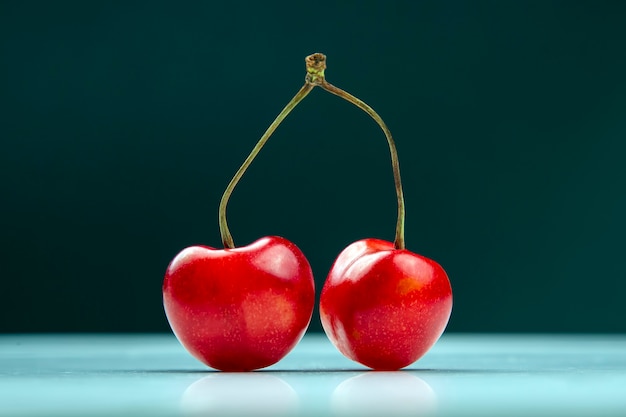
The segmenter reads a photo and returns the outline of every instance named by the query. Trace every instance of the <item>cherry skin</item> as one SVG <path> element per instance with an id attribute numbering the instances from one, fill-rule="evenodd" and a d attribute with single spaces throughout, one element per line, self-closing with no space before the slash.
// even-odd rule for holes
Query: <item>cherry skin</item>
<path id="1" fill-rule="evenodd" d="M 331 341 L 346 357 L 376 370 L 396 370 L 408 366 L 424 355 L 437 341 L 447 325 L 452 310 L 452 294 L 450 282 L 443 268 L 434 261 L 404 249 L 395 249 L 393 243 L 377 239 L 364 239 L 351 244 L 341 252 L 331 269 L 321 293 L 320 314 L 324 330 Z"/>
<path id="2" fill-rule="evenodd" d="M 247 246 L 231 249 L 216 249 L 204 246 L 192 246 L 181 251 L 168 266 L 163 285 L 163 302 L 167 318 L 174 333 L 183 346 L 195 357 L 210 367 L 225 371 L 248 371 L 269 366 L 279 361 L 299 342 L 309 325 L 315 300 L 313 275 L 309 263 L 299 249 L 292 243 L 280 237 L 264 237 Z"/>

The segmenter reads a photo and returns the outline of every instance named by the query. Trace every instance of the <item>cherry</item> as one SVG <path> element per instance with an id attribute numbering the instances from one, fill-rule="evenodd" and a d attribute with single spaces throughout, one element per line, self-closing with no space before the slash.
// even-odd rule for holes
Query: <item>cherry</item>
<path id="1" fill-rule="evenodd" d="M 247 169 L 276 128 L 290 112 L 314 87 L 308 80 L 268 128 L 229 183 L 221 199 L 219 209 L 219 224 L 224 250 L 205 246 L 191 246 L 181 251 L 168 266 L 162 287 L 164 308 L 169 323 L 178 340 L 192 355 L 210 367 L 225 371 L 247 371 L 270 366 L 285 356 L 303 336 L 311 320 L 315 299 L 314 281 L 309 263 L 296 245 L 280 237 L 264 237 L 247 246 L 236 248 L 226 220 L 226 207 L 233 190 Z M 315 70 L 307 60 L 307 74 Z"/>
<path id="2" fill-rule="evenodd" d="M 175 257 L 167 269 L 163 286 L 163 301 L 168 320 L 176 336 L 184 347 L 196 358 L 213 368 L 226 371 L 246 371 L 262 368 L 276 363 L 290 351 L 303 336 L 311 318 L 314 302 L 314 287 L 311 269 L 303 253 L 292 243 L 280 237 L 264 237 L 249 245 L 240 248 L 220 250 L 204 246 L 194 246 L 186 248 Z"/>
<path id="3" fill-rule="evenodd" d="M 324 79 L 325 60 L 324 54 L 315 54 L 308 58 L 315 61 L 317 70 L 309 82 L 348 101 L 363 110 L 377 122 L 385 134 L 390 151 L 398 208 L 395 243 L 375 239 L 366 239 L 355 242 L 342 251 L 334 263 L 324 284 L 320 299 L 320 316 L 323 328 L 332 343 L 347 357 L 376 370 L 395 370 L 408 366 L 426 353 L 435 343 L 444 331 L 450 317 L 452 306 L 452 292 L 449 280 L 443 268 L 434 261 L 405 249 L 404 232 L 405 208 L 397 150 L 390 132 L 383 120 L 369 105 L 343 90 L 332 85 Z"/>
<path id="4" fill-rule="evenodd" d="M 377 370 L 395 370 L 408 366 L 424 355 L 435 343 L 444 331 L 451 312 L 452 296 L 449 280 L 443 268 L 434 261 L 404 249 L 396 249 L 393 243 L 371 238 L 354 242 L 341 252 L 331 269 L 322 291 L 320 303 L 320 314 L 323 327 L 330 340 L 348 358 Z"/>

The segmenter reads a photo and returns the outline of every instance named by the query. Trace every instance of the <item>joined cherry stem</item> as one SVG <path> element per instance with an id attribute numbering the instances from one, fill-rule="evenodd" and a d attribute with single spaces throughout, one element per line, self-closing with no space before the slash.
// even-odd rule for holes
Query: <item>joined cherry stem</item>
<path id="1" fill-rule="evenodd" d="M 219 224 L 222 241 L 225 247 L 231 249 L 235 247 L 232 235 L 227 225 L 226 212 L 226 207 L 229 199 L 235 187 L 244 174 L 247 169 L 275 130 L 299 102 L 311 92 L 314 86 L 306 82 L 305 84 L 290 101 L 267 129 L 233 177 L 224 192 L 221 199 L 219 207 Z"/>
<path id="2" fill-rule="evenodd" d="M 391 157 L 392 167 L 397 200 L 397 218 L 394 244 L 396 249 L 405 249 L 404 231 L 405 213 L 405 206 L 399 166 L 398 156 L 395 144 L 390 131 L 382 119 L 371 107 L 361 100 L 347 92 L 325 81 L 324 71 L 326 67 L 326 56 L 320 53 L 307 56 L 305 60 L 307 72 L 304 85 L 289 102 L 264 133 L 229 183 L 221 199 L 219 209 L 219 224 L 221 237 L 225 248 L 235 248 L 234 242 L 227 224 L 226 213 L 226 206 L 233 191 L 237 184 L 269 138 L 280 124 L 295 107 L 317 86 L 353 104 L 365 112 L 379 125 L 386 137 Z"/>

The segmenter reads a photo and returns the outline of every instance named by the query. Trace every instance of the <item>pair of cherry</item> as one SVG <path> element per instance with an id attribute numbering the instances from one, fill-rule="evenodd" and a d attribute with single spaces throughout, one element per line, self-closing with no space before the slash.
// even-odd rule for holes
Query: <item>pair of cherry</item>
<path id="1" fill-rule="evenodd" d="M 205 246 L 192 246 L 181 251 L 168 266 L 163 285 L 163 299 L 165 311 L 172 330 L 183 346 L 195 357 L 209 366 L 222 371 L 247 371 L 270 366 L 284 357 L 302 338 L 310 322 L 315 301 L 314 281 L 310 265 L 302 252 L 292 242 L 280 237 L 264 237 L 247 246 L 236 248 L 226 222 L 226 206 L 232 191 L 262 147 L 289 112 L 317 85 L 354 104 L 370 115 L 382 128 L 389 144 L 398 203 L 395 243 L 370 238 L 355 242 L 342 251 L 331 268 L 320 297 L 320 315 L 324 330 L 331 341 L 345 356 L 376 370 L 396 370 L 409 365 L 426 353 L 443 333 L 449 319 L 452 307 L 452 295 L 450 283 L 444 269 L 434 261 L 406 250 L 404 243 L 404 202 L 396 148 L 388 128 L 374 110 L 359 99 L 327 82 L 324 77 L 326 62 L 325 55 L 317 53 L 306 57 L 307 76 L 305 84 L 272 123 L 228 185 L 221 200 L 219 212 L 219 225 L 225 249 L 216 249 Z"/>

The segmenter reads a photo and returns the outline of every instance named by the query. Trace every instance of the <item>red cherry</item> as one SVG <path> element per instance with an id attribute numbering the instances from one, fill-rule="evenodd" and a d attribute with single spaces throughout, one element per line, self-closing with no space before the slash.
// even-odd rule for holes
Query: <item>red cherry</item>
<path id="1" fill-rule="evenodd" d="M 322 325 L 331 342 L 347 357 L 376 370 L 395 370 L 408 366 L 424 355 L 435 343 L 444 331 L 450 316 L 452 307 L 452 294 L 450 282 L 443 268 L 432 260 L 404 249 L 396 249 L 393 243 L 376 239 L 364 239 L 350 245 L 342 251 L 332 267 L 321 293 L 320 310 Z"/>
<path id="2" fill-rule="evenodd" d="M 233 249 L 216 249 L 204 246 L 192 246 L 181 251 L 168 266 L 163 285 L 163 299 L 165 311 L 172 330 L 183 346 L 195 357 L 210 367 L 225 371 L 247 371 L 269 366 L 279 361 L 295 346 L 305 333 L 312 315 L 315 297 L 313 275 L 309 264 L 301 251 L 292 243 L 280 237 L 264 237 L 247 246 Z"/>
<path id="3" fill-rule="evenodd" d="M 327 82 L 325 78 L 326 56 L 318 53 L 307 57 L 307 83 L 317 86 L 353 104 L 365 112 L 379 125 L 386 137 L 390 153 L 398 211 L 394 243 L 373 239 L 367 239 L 353 243 L 342 252 L 334 263 L 322 291 L 320 303 L 320 313 L 324 330 L 335 346 L 346 356 L 374 369 L 385 370 L 396 370 L 409 365 L 422 356 L 438 339 L 444 330 L 449 319 L 452 306 L 452 297 L 450 283 L 444 270 L 435 262 L 405 249 L 404 228 L 405 208 L 397 149 L 390 131 L 380 116 L 366 103 L 349 93 Z"/>
<path id="4" fill-rule="evenodd" d="M 292 243 L 280 237 L 265 237 L 245 247 L 236 248 L 227 223 L 226 210 L 229 199 L 235 187 L 274 131 L 295 106 L 311 92 L 314 85 L 307 80 L 264 133 L 226 187 L 220 202 L 218 214 L 220 232 L 225 249 L 216 249 L 204 246 L 189 247 L 180 252 L 168 266 L 163 285 L 163 303 L 170 326 L 182 345 L 195 357 L 209 366 L 223 371 L 247 371 L 270 366 L 285 356 L 303 336 L 311 319 L 315 298 L 313 277 L 310 265 L 300 250 Z M 314 70 L 307 59 L 307 74 Z"/>

